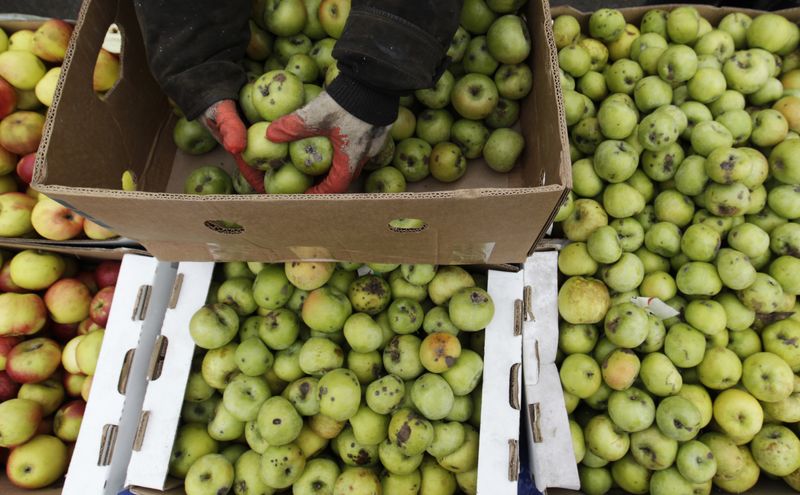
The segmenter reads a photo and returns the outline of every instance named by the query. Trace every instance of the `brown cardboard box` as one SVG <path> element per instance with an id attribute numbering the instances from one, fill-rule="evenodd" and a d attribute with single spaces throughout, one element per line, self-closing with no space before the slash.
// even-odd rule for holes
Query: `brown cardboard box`
<path id="1" fill-rule="evenodd" d="M 558 465 L 554 465 L 549 458 L 531 458 L 532 472 L 538 468 L 546 479 L 536 488 L 549 495 L 573 495 L 581 492 L 562 488 L 572 484 L 571 471 L 562 469 Z M 797 493 L 781 480 L 770 479 L 763 473 L 755 486 L 745 494 L 786 495 Z M 706 5 L 694 5 L 702 16 L 714 26 L 726 15 L 733 12 L 742 12 L 752 16 L 759 15 L 759 11 L 726 7 L 714 7 Z M 647 11 L 657 8 L 668 10 L 685 4 L 666 4 L 664 5 L 635 7 L 619 9 L 623 14 L 628 22 L 638 26 L 642 17 Z M 587 31 L 590 12 L 583 12 L 567 6 L 561 6 L 551 9 L 553 18 L 559 15 L 568 14 L 576 17 L 581 24 L 583 30 Z M 563 393 L 560 389 L 560 382 L 556 382 L 558 391 L 549 390 L 541 396 L 534 397 L 528 396 L 529 407 L 535 402 L 561 401 Z M 529 432 L 529 443 L 544 443 L 555 440 L 555 429 L 546 431 L 545 436 L 535 439 Z M 800 8 L 793 8 L 776 12 L 795 22 L 800 21 Z M 557 323 L 549 325 L 547 329 L 542 329 L 542 334 L 552 340 L 558 333 Z M 545 431 L 540 429 L 537 418 L 528 418 L 528 432 L 534 430 L 540 434 Z M 561 240 L 551 240 L 546 247 L 550 249 L 559 249 L 568 242 Z M 616 488 L 609 493 L 616 494 L 625 493 Z M 525 354 L 522 361 L 531 360 L 531 355 Z M 714 486 L 714 493 L 725 493 Z M 565 409 L 562 414 L 567 415 Z"/>
<path id="2" fill-rule="evenodd" d="M 326 259 L 460 264 L 522 262 L 548 225 L 571 184 L 567 141 L 548 3 L 543 0 L 530 2 L 527 13 L 533 45 L 534 90 L 523 103 L 521 127 L 527 138 L 527 147 L 520 164 L 510 174 L 496 174 L 479 162 L 472 162 L 467 176 L 451 187 L 431 181 L 414 185 L 413 192 L 401 194 L 348 194 L 332 196 L 281 195 L 267 196 L 192 196 L 180 194 L 184 176 L 197 165 L 222 164 L 229 167 L 233 161 L 222 152 L 197 158 L 177 153 L 171 136 L 175 119 L 165 98 L 148 71 L 141 35 L 130 0 L 85 0 L 81 10 L 55 102 L 55 112 L 49 117 L 34 180 L 37 189 L 110 226 L 125 236 L 142 242 L 154 255 L 165 260 L 224 261 L 242 259 L 269 261 L 300 259 Z M 91 90 L 91 68 L 107 27 L 116 21 L 124 36 L 122 80 L 101 100 Z M 425 229 L 402 232 L 390 230 L 388 223 L 395 218 L 415 218 L 425 221 Z M 138 175 L 141 192 L 120 192 L 121 174 L 130 168 Z M 219 228 L 221 222 L 234 222 L 239 229 Z"/>
<path id="3" fill-rule="evenodd" d="M 63 241 L 52 241 L 45 239 L 38 238 L 38 234 L 34 234 L 35 237 L 27 238 L 0 238 L 0 241 L 7 241 L 25 243 L 36 243 L 45 246 L 64 246 L 66 245 L 84 247 L 96 246 L 105 248 L 114 247 L 118 247 L 135 246 L 135 242 L 128 239 L 120 238 L 116 238 L 104 241 L 99 241 L 88 239 L 79 239 Z M 0 29 L 2 29 L 8 34 L 24 29 L 31 30 L 37 29 L 46 19 L 41 17 L 16 14 L 0 14 Z"/>

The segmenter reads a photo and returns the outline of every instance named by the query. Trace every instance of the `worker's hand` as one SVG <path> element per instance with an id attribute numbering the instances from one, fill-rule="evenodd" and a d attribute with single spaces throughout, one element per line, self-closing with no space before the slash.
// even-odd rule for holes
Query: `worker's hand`
<path id="1" fill-rule="evenodd" d="M 201 123 L 209 130 L 217 141 L 229 152 L 235 155 L 240 153 L 246 148 L 246 128 L 239 115 L 234 101 L 229 99 L 217 101 L 207 109 L 200 118 Z"/>
<path id="2" fill-rule="evenodd" d="M 333 149 L 333 164 L 328 174 L 322 182 L 305 192 L 315 194 L 345 193 L 352 181 L 358 177 L 365 163 L 380 151 L 388 135 L 391 126 L 376 127 L 357 118 L 348 112 L 323 91 L 320 95 L 299 110 L 278 119 L 269 125 L 266 138 L 274 142 L 288 142 L 319 135 L 326 136 L 330 139 Z"/>

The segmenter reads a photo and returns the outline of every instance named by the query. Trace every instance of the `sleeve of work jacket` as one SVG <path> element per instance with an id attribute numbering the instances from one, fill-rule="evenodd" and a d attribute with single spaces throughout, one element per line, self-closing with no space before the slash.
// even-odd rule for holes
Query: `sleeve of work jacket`
<path id="1" fill-rule="evenodd" d="M 373 125 L 388 125 L 396 119 L 399 96 L 413 90 L 432 87 L 446 66 L 445 55 L 457 27 L 462 0 L 353 0 L 350 14 L 341 39 L 336 43 L 333 53 L 341 73 L 327 89 L 332 98 L 353 115 Z"/>
<path id="2" fill-rule="evenodd" d="M 164 91 L 178 106 L 190 120 L 196 118 L 215 102 L 225 99 L 237 99 L 240 88 L 247 80 L 241 64 L 249 38 L 248 18 L 251 12 L 251 0 L 135 0 L 135 6 L 145 43 L 151 70 Z"/>

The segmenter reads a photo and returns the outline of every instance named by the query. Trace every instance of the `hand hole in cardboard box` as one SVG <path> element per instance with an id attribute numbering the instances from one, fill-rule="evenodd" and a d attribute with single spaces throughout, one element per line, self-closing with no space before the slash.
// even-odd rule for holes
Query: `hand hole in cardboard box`
<path id="1" fill-rule="evenodd" d="M 389 230 L 393 232 L 404 233 L 412 233 L 421 232 L 427 228 L 427 223 L 420 219 L 408 218 L 398 218 L 390 221 L 388 225 Z"/>
<path id="2" fill-rule="evenodd" d="M 124 34 L 118 25 L 112 23 L 108 30 L 103 44 L 98 51 L 92 79 L 93 89 L 97 97 L 101 100 L 105 100 L 114 92 L 121 77 L 122 72 L 124 45 Z"/>
<path id="3" fill-rule="evenodd" d="M 236 235 L 244 233 L 245 229 L 240 225 L 235 223 L 222 220 L 209 220 L 204 222 L 204 225 L 211 230 L 218 233 L 226 235 Z"/>

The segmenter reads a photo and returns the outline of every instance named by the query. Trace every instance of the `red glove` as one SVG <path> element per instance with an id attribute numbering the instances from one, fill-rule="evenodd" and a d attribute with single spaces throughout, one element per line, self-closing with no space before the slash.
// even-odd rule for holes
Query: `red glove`
<path id="1" fill-rule="evenodd" d="M 257 192 L 264 193 L 264 173 L 249 166 L 241 157 L 241 153 L 246 148 L 247 140 L 247 130 L 239 115 L 234 100 L 226 99 L 217 102 L 209 107 L 200 118 L 205 127 L 210 131 L 217 141 L 221 143 L 225 150 L 234 156 L 240 173 Z"/>
<path id="2" fill-rule="evenodd" d="M 358 177 L 365 163 L 380 151 L 388 135 L 391 126 L 377 127 L 352 116 L 324 91 L 307 105 L 293 113 L 280 118 L 270 124 L 267 130 L 267 139 L 277 143 L 288 142 L 319 135 L 327 136 L 330 140 L 333 148 L 333 161 L 331 169 L 325 179 L 319 184 L 305 191 L 311 194 L 329 194 L 346 192 L 352 181 Z"/>

